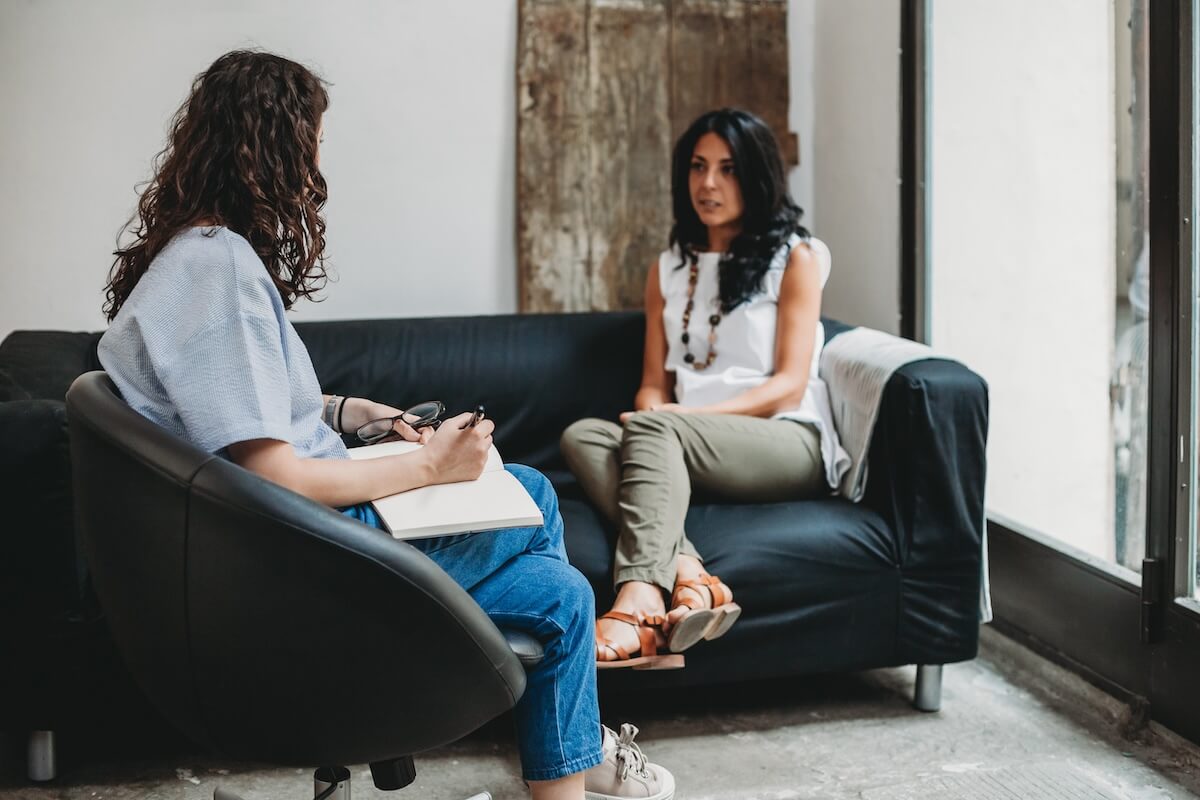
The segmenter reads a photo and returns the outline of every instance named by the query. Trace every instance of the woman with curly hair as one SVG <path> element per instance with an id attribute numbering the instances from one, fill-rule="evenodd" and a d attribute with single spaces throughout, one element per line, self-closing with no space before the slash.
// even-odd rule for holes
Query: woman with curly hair
<path id="1" fill-rule="evenodd" d="M 692 491 L 748 503 L 775 502 L 828 493 L 837 485 L 849 459 L 838 445 L 827 394 L 817 370 L 824 334 L 819 315 L 822 289 L 830 272 L 830 251 L 799 223 L 801 212 L 788 195 L 778 145 L 766 123 L 743 110 L 725 109 L 702 114 L 679 139 L 672 156 L 673 225 L 668 249 L 650 266 L 645 291 L 646 328 L 642 381 L 631 411 L 621 415 L 620 424 L 598 419 L 578 420 L 563 433 L 562 453 L 593 504 L 619 529 L 614 565 L 615 604 L 597 623 L 596 656 L 599 668 L 679 666 L 680 653 L 702 640 L 721 637 L 742 613 L 728 585 L 704 570 L 702 557 L 683 531 Z"/>
<path id="2" fill-rule="evenodd" d="M 475 479 L 484 467 L 494 425 L 488 420 L 466 427 L 469 415 L 453 418 L 433 432 L 395 422 L 395 434 L 426 445 L 411 454 L 351 461 L 338 434 L 401 411 L 366 399 L 323 395 L 307 351 L 284 312 L 319 289 L 323 278 L 325 181 L 319 169 L 319 150 L 328 96 L 319 78 L 295 62 L 267 53 L 236 51 L 222 56 L 198 77 L 177 116 L 152 180 L 140 198 L 132 244 L 117 251 L 108 286 L 106 311 L 111 322 L 99 345 L 99 359 L 127 402 L 142 415 L 206 451 L 224 456 L 265 478 L 377 527 L 381 524 L 367 501 L 425 485 Z M 645 761 L 628 731 L 618 737 L 599 723 L 593 658 L 594 598 L 588 582 L 567 562 L 557 498 L 547 480 L 532 468 L 509 467 L 542 509 L 544 526 L 411 541 L 465 588 L 492 619 L 542 640 L 546 658 L 529 672 L 526 692 L 515 708 L 523 773 L 537 799 L 671 798 L 675 785 L 669 772 Z"/>

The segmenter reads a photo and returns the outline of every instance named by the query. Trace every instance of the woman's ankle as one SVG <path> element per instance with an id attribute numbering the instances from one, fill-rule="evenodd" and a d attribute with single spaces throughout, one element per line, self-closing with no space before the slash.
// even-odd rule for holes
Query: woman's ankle
<path id="1" fill-rule="evenodd" d="M 585 773 L 579 772 L 559 779 L 548 781 L 529 781 L 532 800 L 577 800 L 585 797 Z"/>
<path id="2" fill-rule="evenodd" d="M 620 585 L 612 609 L 632 613 L 640 612 L 650 615 L 665 613 L 665 603 L 662 591 L 659 587 L 651 583 L 640 581 L 629 581 Z"/>
<path id="3" fill-rule="evenodd" d="M 698 559 L 692 556 L 686 555 L 678 555 L 676 562 L 676 583 L 683 580 L 694 580 L 704 574 L 703 563 Z"/>

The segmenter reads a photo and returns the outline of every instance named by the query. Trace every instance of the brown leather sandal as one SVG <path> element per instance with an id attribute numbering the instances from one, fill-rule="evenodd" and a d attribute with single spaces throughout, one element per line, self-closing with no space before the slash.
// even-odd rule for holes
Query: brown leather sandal
<path id="1" fill-rule="evenodd" d="M 640 646 L 640 655 L 632 658 L 628 650 L 611 640 L 600 638 L 598 632 L 596 638 L 596 659 L 597 669 L 631 668 L 642 670 L 677 669 L 685 666 L 684 656 L 660 653 L 660 647 L 665 644 L 661 628 L 664 617 L 660 615 L 649 616 L 641 615 L 636 616 L 613 610 L 602 615 L 601 619 L 612 619 L 631 625 L 636 629 Z M 617 658 L 609 660 L 601 660 L 600 655 L 603 650 L 611 651 Z"/>
<path id="2" fill-rule="evenodd" d="M 732 591 L 716 576 L 703 573 L 698 579 L 677 581 L 672 594 L 672 610 L 682 606 L 689 609 L 671 628 L 667 641 L 668 650 L 679 653 L 703 640 L 713 640 L 723 636 L 740 616 L 742 608 L 734 602 Z M 700 608 L 687 598 L 680 596 L 680 589 L 688 588 L 703 597 L 702 589 L 707 588 L 710 598 L 710 606 Z"/>

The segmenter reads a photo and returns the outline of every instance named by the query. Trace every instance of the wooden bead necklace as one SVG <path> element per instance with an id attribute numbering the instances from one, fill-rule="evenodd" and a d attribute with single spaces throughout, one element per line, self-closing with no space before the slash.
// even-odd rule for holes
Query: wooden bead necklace
<path id="1" fill-rule="evenodd" d="M 690 339 L 688 328 L 692 311 L 694 307 L 694 296 L 699 274 L 698 262 L 690 263 L 686 306 L 682 316 L 683 328 L 681 338 L 685 350 L 684 361 L 698 371 L 708 368 L 715 361 L 716 355 L 715 344 L 717 337 L 717 327 L 721 320 L 721 313 L 715 313 L 709 316 L 710 329 L 708 340 L 708 355 L 702 363 L 697 363 L 696 357 L 691 353 L 689 345 Z"/>

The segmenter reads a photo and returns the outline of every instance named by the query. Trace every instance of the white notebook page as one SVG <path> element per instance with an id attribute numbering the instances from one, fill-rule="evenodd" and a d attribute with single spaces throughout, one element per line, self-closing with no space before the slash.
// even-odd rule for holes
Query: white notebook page
<path id="1" fill-rule="evenodd" d="M 490 449 L 484 471 L 477 480 L 423 487 L 376 500 L 372 504 L 394 537 L 400 539 L 412 539 L 497 529 L 543 525 L 544 521 L 540 509 L 517 479 L 505 470 L 498 452 L 493 445 Z M 365 459 L 409 453 L 421 448 L 421 444 L 402 441 L 394 441 L 350 449 L 350 458 Z"/>

